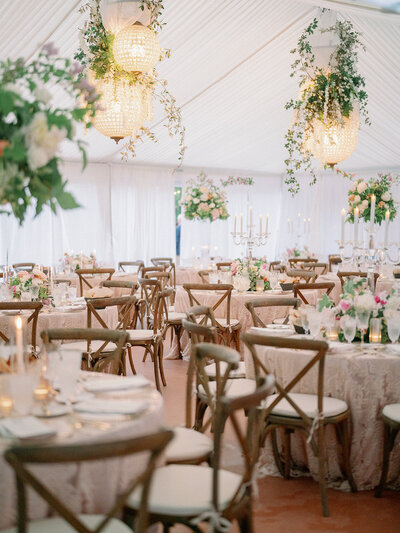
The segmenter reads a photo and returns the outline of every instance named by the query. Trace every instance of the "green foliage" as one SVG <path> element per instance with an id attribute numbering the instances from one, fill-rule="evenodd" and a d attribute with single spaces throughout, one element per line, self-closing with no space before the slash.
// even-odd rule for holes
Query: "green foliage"
<path id="1" fill-rule="evenodd" d="M 310 185 L 315 184 L 317 178 L 312 153 L 306 150 L 304 146 L 305 140 L 313 134 L 313 120 L 319 120 L 326 126 L 343 124 L 343 117 L 348 118 L 353 110 L 358 108 L 360 113 L 364 115 L 365 121 L 369 125 L 367 109 L 367 94 L 365 90 L 365 79 L 357 72 L 358 48 L 366 50 L 361 41 L 361 34 L 355 31 L 350 21 L 337 21 L 334 26 L 321 30 L 321 32 L 335 32 L 339 38 L 339 43 L 331 57 L 327 69 L 321 69 L 315 65 L 315 58 L 309 38 L 318 28 L 318 21 L 315 17 L 303 32 L 298 41 L 297 47 L 290 52 L 299 55 L 292 65 L 291 77 L 298 75 L 300 79 L 300 94 L 297 100 L 290 100 L 284 108 L 294 110 L 295 116 L 293 124 L 288 130 L 285 136 L 285 147 L 289 154 L 285 161 L 286 167 L 286 183 L 290 192 L 295 195 L 299 190 L 299 184 L 296 177 L 296 173 L 302 170 L 310 174 Z"/>
<path id="2" fill-rule="evenodd" d="M 318 311 L 320 312 L 325 308 L 329 308 L 327 309 L 334 307 L 334 303 L 325 292 L 322 297 L 318 302 Z"/>

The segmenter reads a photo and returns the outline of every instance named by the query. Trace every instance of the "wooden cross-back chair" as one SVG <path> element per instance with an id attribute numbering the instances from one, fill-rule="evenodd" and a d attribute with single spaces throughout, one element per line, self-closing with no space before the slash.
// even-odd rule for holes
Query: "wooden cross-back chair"
<path id="1" fill-rule="evenodd" d="M 132 530 L 114 516 L 122 509 L 133 490 L 140 485 L 142 489 L 134 532 L 145 533 L 148 527 L 147 498 L 154 470 L 166 446 L 172 438 L 172 431 L 161 430 L 151 434 L 134 438 L 128 438 L 94 443 L 52 444 L 44 446 L 30 445 L 13 446 L 4 453 L 5 459 L 15 472 L 18 502 L 17 528 L 14 529 L 15 533 L 24 533 L 30 530 L 48 532 L 74 530 L 80 533 L 100 533 L 105 530 L 123 532 Z M 124 458 L 141 453 L 142 473 L 134 480 L 130 480 L 106 514 L 102 515 L 90 515 L 76 514 L 57 494 L 57 487 L 49 488 L 40 477 L 42 470 L 35 465 L 45 465 L 79 463 L 89 461 L 104 461 L 108 459 Z M 36 521 L 28 521 L 28 510 L 27 487 L 31 487 L 60 516 Z"/>
<path id="2" fill-rule="evenodd" d="M 143 303 L 145 310 L 147 328 L 150 328 L 152 324 L 157 297 L 158 292 L 160 292 L 161 288 L 160 282 L 156 279 L 140 278 L 138 279 L 141 291 L 141 299 Z"/>
<path id="3" fill-rule="evenodd" d="M 133 296 L 137 290 L 139 286 L 138 282 L 121 280 L 105 280 L 100 283 L 100 286 L 105 287 L 107 287 L 113 289 L 127 289 L 129 292 L 129 296 Z"/>
<path id="4" fill-rule="evenodd" d="M 400 403 L 386 404 L 382 411 L 382 417 L 384 426 L 383 453 L 382 469 L 379 483 L 375 489 L 374 497 L 378 498 L 381 497 L 383 489 L 384 489 L 389 468 L 389 463 L 390 455 L 395 446 L 396 438 L 400 431 Z"/>
<path id="5" fill-rule="evenodd" d="M 147 279 L 155 279 L 159 281 L 161 289 L 168 288 L 166 287 L 171 286 L 171 273 L 166 271 L 158 271 L 156 272 L 148 272 L 144 274 L 144 278 Z"/>
<path id="6" fill-rule="evenodd" d="M 111 280 L 112 276 L 115 272 L 115 269 L 111 268 L 93 268 L 81 269 L 82 268 L 75 270 L 79 278 L 80 290 L 81 295 L 83 294 L 84 286 L 85 286 L 89 289 L 94 288 L 91 282 L 90 277 L 88 278 L 85 276 L 108 275 L 107 280 Z"/>
<path id="7" fill-rule="evenodd" d="M 84 369 L 89 371 L 104 372 L 115 374 L 121 374 L 123 370 L 122 352 L 129 336 L 125 331 L 120 331 L 104 329 L 74 328 L 58 328 L 44 330 L 40 333 L 43 341 L 50 349 L 52 341 L 76 341 L 61 346 L 66 350 L 73 349 L 82 351 L 83 356 L 82 360 Z M 107 347 L 107 345 L 111 345 L 110 350 L 106 352 L 102 351 L 103 347 Z"/>
<path id="8" fill-rule="evenodd" d="M 230 531 L 231 522 L 237 520 L 241 533 L 250 533 L 254 531 L 252 514 L 253 488 L 253 480 L 259 453 L 259 441 L 263 426 L 263 412 L 259 407 L 271 391 L 274 380 L 269 376 L 253 382 L 253 392 L 234 398 L 226 397 L 226 386 L 221 373 L 221 377 L 216 388 L 209 394 L 213 399 L 213 414 L 210 422 L 213 426 L 213 440 L 212 469 L 201 466 L 170 465 L 159 469 L 155 474 L 148 502 L 150 513 L 150 523 L 162 522 L 166 533 L 177 523 L 183 524 L 194 532 L 209 531 Z M 193 356 L 196 367 L 200 373 L 209 358 L 214 358 L 217 365 L 224 361 L 227 368 L 234 369 L 240 357 L 237 352 L 226 347 L 211 345 L 202 342 L 194 350 Z M 237 442 L 243 462 L 242 474 L 233 473 L 222 468 L 223 438 L 225 425 L 228 419 L 232 424 L 234 438 Z M 134 516 L 139 508 L 139 491 L 128 499 L 125 516 Z M 238 414 L 245 410 L 247 414 L 246 420 L 240 420 Z M 200 523 L 208 522 L 208 529 L 200 529 Z M 209 390 L 209 383 L 204 379 L 204 389 Z M 191 512 L 187 509 L 196 509 Z"/>
<path id="9" fill-rule="evenodd" d="M 253 324 L 256 327 L 260 327 L 265 328 L 267 325 L 260 317 L 255 310 L 261 310 L 272 307 L 287 307 L 295 309 L 299 307 L 300 301 L 295 297 L 291 298 L 281 297 L 266 297 L 264 298 L 259 298 L 250 300 L 244 303 L 245 306 L 252 316 Z M 282 321 L 278 320 L 283 324 L 287 324 L 289 320 L 289 314 L 287 314 Z"/>
<path id="10" fill-rule="evenodd" d="M 71 280 L 65 279 L 55 279 L 53 282 L 55 286 L 64 284 L 68 286 L 68 287 L 71 286 L 72 283 Z"/>
<path id="11" fill-rule="evenodd" d="M 298 278 L 303 281 L 311 283 L 315 282 L 315 281 L 318 276 L 319 275 L 315 272 L 301 269 L 289 269 L 291 270 L 287 270 L 287 275 L 290 277 L 294 278 Z"/>
<path id="12" fill-rule="evenodd" d="M 350 464 L 350 442 L 349 429 L 350 411 L 345 401 L 330 397 L 324 396 L 325 355 L 328 349 L 328 343 L 321 341 L 273 336 L 267 336 L 248 333 L 243 333 L 242 339 L 250 351 L 256 380 L 262 375 L 275 374 L 269 366 L 262 360 L 257 351 L 264 347 L 288 350 L 310 350 L 314 353 L 300 371 L 293 376 L 287 378 L 285 384 L 276 379 L 275 383 L 276 393 L 268 397 L 264 405 L 265 425 L 262 442 L 271 434 L 275 460 L 281 474 L 286 478 L 290 477 L 291 454 L 290 449 L 290 436 L 293 431 L 298 430 L 310 440 L 312 450 L 318 459 L 318 474 L 323 514 L 329 517 L 325 480 L 325 428 L 329 423 L 335 427 L 337 438 L 342 447 L 344 462 L 344 473 L 348 480 L 353 492 L 357 490 L 352 475 Z M 316 394 L 301 394 L 293 392 L 297 384 L 310 372 L 316 371 L 317 375 L 316 384 Z M 276 435 L 278 429 L 282 430 L 282 460 L 279 453 Z"/>
<path id="13" fill-rule="evenodd" d="M 209 277 L 210 271 L 208 270 L 200 270 L 197 272 L 202 281 L 202 283 L 208 284 L 209 282 Z"/>
<path id="14" fill-rule="evenodd" d="M 309 305 L 310 303 L 307 298 L 307 296 L 302 292 L 305 290 L 313 290 L 324 291 L 328 297 L 332 291 L 335 287 L 335 282 L 316 282 L 314 283 L 295 283 L 293 286 L 294 296 L 295 298 L 299 297 L 305 305 Z"/>
<path id="15" fill-rule="evenodd" d="M 289 264 L 291 268 L 296 268 L 296 264 L 303 263 L 319 262 L 317 258 L 297 257 L 293 257 L 288 259 Z"/>
<path id="16" fill-rule="evenodd" d="M 37 263 L 31 262 L 23 262 L 19 263 L 14 263 L 12 266 L 13 269 L 18 272 L 18 271 L 25 270 L 29 272 L 33 270 L 36 264 Z"/>
<path id="17" fill-rule="evenodd" d="M 212 307 L 213 312 L 222 307 L 222 305 L 225 301 L 226 307 L 225 318 L 215 318 L 216 323 L 219 335 L 226 345 L 230 345 L 233 340 L 237 349 L 240 350 L 240 333 L 241 325 L 238 319 L 231 319 L 230 315 L 231 309 L 231 296 L 233 288 L 232 284 L 209 284 L 211 283 L 193 284 L 183 284 L 183 288 L 188 293 L 189 301 L 191 307 L 198 305 L 199 306 L 203 305 L 196 294 L 196 292 L 203 291 L 212 291 L 219 297 Z"/>
<path id="18" fill-rule="evenodd" d="M 302 264 L 302 268 L 305 270 L 314 271 L 318 273 L 318 275 L 323 275 L 327 273 L 328 269 L 328 264 L 323 262 L 306 262 Z"/>
<path id="19" fill-rule="evenodd" d="M 91 328 L 95 318 L 104 329 L 109 329 L 108 325 L 105 322 L 98 311 L 101 309 L 112 307 L 116 307 L 118 315 L 118 323 L 111 329 L 118 330 L 127 330 L 131 323 L 133 312 L 136 302 L 136 297 L 132 296 L 120 296 L 122 297 L 106 298 L 86 298 L 87 308 L 87 327 Z M 131 348 L 129 344 L 124 347 L 122 359 L 122 374 L 126 376 L 126 370 L 125 349 L 127 350 L 131 364 L 133 373 L 136 373 L 132 359 Z M 100 350 L 102 352 L 111 350 L 105 345 Z M 88 345 L 88 353 L 90 349 L 90 345 Z"/>
<path id="20" fill-rule="evenodd" d="M 43 306 L 42 302 L 0 302 L 0 311 L 31 311 L 31 314 L 27 318 L 22 315 L 21 314 L 21 318 L 26 321 L 27 324 L 31 324 L 31 335 L 32 355 L 37 356 L 37 328 L 39 313 Z M 0 338 L 6 343 L 10 343 L 10 337 L 0 330 Z"/>
<path id="21" fill-rule="evenodd" d="M 284 264 L 283 265 L 281 261 L 271 261 L 269 265 L 269 271 L 277 271 L 283 273 L 286 271 L 286 268 Z"/>
<path id="22" fill-rule="evenodd" d="M 216 262 L 217 271 L 218 270 L 229 270 L 230 267 L 232 263 L 232 261 L 227 261 L 223 262 Z"/>
<path id="23" fill-rule="evenodd" d="M 125 268 L 128 267 L 137 267 L 136 272 L 139 277 L 141 269 L 145 266 L 145 265 L 144 261 L 140 260 L 135 260 L 137 261 L 124 261 L 118 262 L 118 270 L 123 271 L 121 272 L 126 272 Z"/>
<path id="24" fill-rule="evenodd" d="M 331 254 L 327 256 L 329 257 L 328 258 L 329 270 L 331 273 L 332 269 L 333 264 L 334 265 L 338 265 L 343 262 L 340 256 L 336 254 Z"/>
<path id="25" fill-rule="evenodd" d="M 167 271 L 171 273 L 171 280 L 172 278 L 174 288 L 176 288 L 176 269 L 175 264 L 172 257 L 155 257 L 151 259 L 151 263 L 152 262 L 154 266 L 165 266 L 166 270 Z"/>
<path id="26" fill-rule="evenodd" d="M 355 271 L 342 271 L 337 273 L 338 276 L 341 284 L 342 290 L 343 290 L 344 285 L 347 280 L 353 278 L 363 278 L 367 279 L 368 274 L 367 272 Z M 374 290 L 376 287 L 376 283 L 379 277 L 379 273 L 374 272 Z"/>

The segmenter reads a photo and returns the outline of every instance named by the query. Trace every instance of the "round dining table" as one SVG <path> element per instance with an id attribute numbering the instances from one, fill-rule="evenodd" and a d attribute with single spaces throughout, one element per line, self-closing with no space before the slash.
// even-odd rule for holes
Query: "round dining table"
<path id="1" fill-rule="evenodd" d="M 351 467 L 358 490 L 372 490 L 378 483 L 382 465 L 383 443 L 383 423 L 381 415 L 383 407 L 390 403 L 398 403 L 400 399 L 400 350 L 395 352 L 381 345 L 376 349 L 367 348 L 362 350 L 356 345 L 339 345 L 335 342 L 326 354 L 325 367 L 324 394 L 346 401 L 351 411 Z M 279 382 L 285 384 L 309 362 L 314 353 L 309 351 L 284 349 L 265 346 L 256 346 L 257 355 Z M 349 491 L 348 482 L 344 481 L 340 467 L 342 458 L 333 427 L 327 425 L 326 436 L 326 453 L 328 486 Z M 304 438 L 297 431 L 292 437 L 292 457 L 300 475 L 307 468 L 316 481 L 319 477 L 317 460 Z M 273 456 L 269 438 L 261 455 L 260 470 L 264 475 L 279 475 Z M 312 372 L 307 373 L 292 391 L 294 392 L 312 394 L 317 393 L 317 373 L 315 367 Z M 388 483 L 400 487 L 400 447 L 396 446 L 391 455 Z M 244 356 L 247 377 L 254 378 L 254 369 L 250 353 L 246 347 Z"/>
<path id="2" fill-rule="evenodd" d="M 200 283 L 203 281 L 198 274 L 198 269 L 193 267 L 189 267 L 178 266 L 176 269 L 176 285 L 182 285 L 185 283 Z"/>
<path id="3" fill-rule="evenodd" d="M 75 273 L 59 273 L 56 277 L 56 282 L 70 282 L 70 287 L 76 287 L 78 297 L 82 296 L 80 289 L 80 284 L 78 275 Z M 120 271 L 116 271 L 113 275 L 111 279 L 114 281 L 128 281 L 137 282 L 138 278 L 137 273 L 132 273 Z M 85 276 L 92 287 L 96 287 L 100 285 L 100 283 L 108 278 L 108 274 L 103 275 L 97 275 L 91 276 L 85 275 Z M 118 297 L 127 294 L 126 290 L 119 288 L 113 288 L 113 293 L 115 297 Z M 88 290 L 90 287 L 83 283 L 83 291 Z"/>
<path id="4" fill-rule="evenodd" d="M 142 409 L 133 415 L 112 415 L 99 412 L 94 415 L 73 411 L 66 415 L 53 418 L 40 418 L 40 420 L 54 430 L 56 434 L 49 442 L 48 438 L 43 443 L 70 445 L 87 442 L 92 443 L 143 436 L 156 431 L 164 425 L 163 403 L 161 396 L 150 383 L 129 391 L 122 384 L 125 377 L 91 372 L 83 372 L 80 381 L 83 389 L 87 383 L 100 382 L 106 380 L 121 380 L 121 391 L 116 386 L 112 391 L 95 394 L 96 398 L 103 399 L 105 406 L 111 398 L 137 401 L 141 401 Z M 34 472 L 39 472 L 41 481 L 53 491 L 61 501 L 75 513 L 100 514 L 108 511 L 121 493 L 131 481 L 140 475 L 145 465 L 143 453 L 128 457 L 82 463 L 35 465 Z M 5 461 L 3 455 L 5 450 L 16 442 L 2 434 L 2 421 L 0 418 L 0 491 L 1 497 L 0 530 L 16 525 L 17 511 L 15 477 L 12 469 Z M 49 505 L 35 492 L 29 488 L 27 493 L 30 520 L 38 520 L 49 516 Z"/>

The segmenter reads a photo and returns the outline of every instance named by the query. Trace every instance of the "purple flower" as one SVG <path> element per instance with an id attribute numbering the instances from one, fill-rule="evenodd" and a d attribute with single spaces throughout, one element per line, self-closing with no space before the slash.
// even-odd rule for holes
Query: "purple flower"
<path id="1" fill-rule="evenodd" d="M 70 70 L 70 74 L 73 76 L 74 76 L 81 73 L 82 72 L 84 67 L 83 66 L 82 64 L 76 61 L 74 61 L 71 66 Z"/>
<path id="2" fill-rule="evenodd" d="M 55 46 L 53 42 L 50 42 L 43 45 L 42 50 L 50 56 L 51 55 L 57 55 L 59 51 L 57 47 Z"/>

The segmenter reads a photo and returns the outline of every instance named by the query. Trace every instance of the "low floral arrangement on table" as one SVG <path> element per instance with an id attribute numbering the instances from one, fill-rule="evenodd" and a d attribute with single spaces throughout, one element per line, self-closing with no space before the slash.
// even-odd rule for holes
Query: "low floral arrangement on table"
<path id="1" fill-rule="evenodd" d="M 25 271 L 20 271 L 16 276 L 9 279 L 9 284 L 13 293 L 13 298 L 21 298 L 23 293 L 30 292 L 33 300 L 40 300 L 48 304 L 50 303 L 50 297 L 47 276 L 40 270 L 34 268 L 31 272 Z"/>
<path id="2" fill-rule="evenodd" d="M 287 248 L 286 250 L 286 254 L 285 254 L 287 259 L 292 258 L 302 257 L 307 258 L 312 258 L 316 255 L 315 254 L 311 252 L 307 246 L 303 246 L 305 247 L 303 249 L 293 248 Z"/>
<path id="3" fill-rule="evenodd" d="M 365 221 L 370 221 L 371 209 L 371 196 L 376 195 L 375 222 L 380 225 L 385 219 L 385 213 L 389 209 L 389 219 L 393 221 L 397 213 L 397 209 L 391 191 L 392 185 L 399 182 L 399 177 L 388 174 L 378 174 L 378 178 L 373 178 L 367 181 L 362 178 L 355 181 L 348 192 L 348 215 L 346 220 L 354 224 L 354 210 L 357 206 L 359 210 L 359 218 Z"/>
<path id="4" fill-rule="evenodd" d="M 69 60 L 56 57 L 57 51 L 51 43 L 43 47 L 37 58 L 30 62 L 26 62 L 22 59 L 0 61 L 0 202 L 4 207 L 0 212 L 9 214 L 11 210 L 22 225 L 28 208 L 31 204 L 35 209 L 37 216 L 42 210 L 44 205 L 49 205 L 55 214 L 58 205 L 63 209 L 72 209 L 79 206 L 71 194 L 65 190 L 66 182 L 62 177 L 59 167 L 62 160 L 58 154 L 61 143 L 65 138 L 75 142 L 82 153 L 85 166 L 86 156 L 82 141 L 75 139 L 75 123 L 84 122 L 89 127 L 96 110 L 96 101 L 98 97 L 95 90 L 85 80 L 79 81 L 78 77 L 82 69 L 80 65 Z M 59 101 L 68 103 L 59 108 L 52 100 L 52 95 L 47 86 L 51 84 L 64 92 Z"/>
<path id="5" fill-rule="evenodd" d="M 65 253 L 63 259 L 64 270 L 68 270 L 75 271 L 81 268 L 94 268 L 96 265 L 96 258 L 93 252 L 88 256 L 84 254 L 71 254 Z"/>
<path id="6" fill-rule="evenodd" d="M 214 184 L 212 179 L 207 176 L 203 171 L 197 178 L 189 180 L 180 203 L 184 210 L 184 216 L 189 220 L 209 220 L 212 222 L 219 219 L 224 220 L 228 218 L 226 194 Z"/>
<path id="7" fill-rule="evenodd" d="M 256 291 L 256 280 L 264 280 L 264 291 L 271 290 L 271 273 L 268 269 L 268 265 L 265 258 L 261 259 L 237 259 L 233 261 L 230 267 L 233 277 L 234 285 L 243 278 L 248 279 L 248 286 L 246 290 L 252 291 Z"/>

